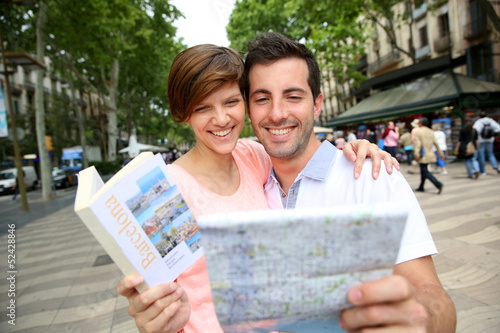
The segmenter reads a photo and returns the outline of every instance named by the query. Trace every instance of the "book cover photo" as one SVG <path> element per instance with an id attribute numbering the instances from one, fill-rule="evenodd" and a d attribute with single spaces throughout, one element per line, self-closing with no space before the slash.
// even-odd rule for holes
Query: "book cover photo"
<path id="1" fill-rule="evenodd" d="M 78 194 L 75 203 L 75 210 L 104 248 L 125 274 L 140 273 L 144 278 L 146 285 L 150 287 L 163 283 L 174 281 L 182 272 L 203 255 L 200 239 L 196 221 L 169 173 L 160 155 L 156 155 L 137 166 L 129 172 L 120 172 L 120 180 L 105 185 L 89 198 L 87 204 L 82 204 Z M 93 170 L 83 174 L 79 177 L 91 174 L 98 178 L 97 172 Z"/>

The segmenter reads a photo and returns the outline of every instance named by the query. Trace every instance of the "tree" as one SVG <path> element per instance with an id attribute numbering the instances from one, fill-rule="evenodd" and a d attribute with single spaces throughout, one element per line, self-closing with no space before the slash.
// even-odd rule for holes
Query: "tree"
<path id="1" fill-rule="evenodd" d="M 405 26 L 409 27 L 410 37 L 409 45 L 414 45 L 413 30 L 414 21 L 412 13 L 413 13 L 413 0 L 376 0 L 370 1 L 364 0 L 359 2 L 360 7 L 363 8 L 365 15 L 372 21 L 374 26 L 378 26 L 384 30 L 393 48 L 394 49 L 405 54 L 410 57 L 413 63 L 416 63 L 415 52 L 414 48 L 407 49 L 407 45 L 400 45 L 397 40 L 395 32 Z"/>
<path id="2" fill-rule="evenodd" d="M 133 127 L 137 128 L 139 134 L 155 143 L 158 138 L 172 137 L 173 141 L 192 137 L 192 132 L 182 126 L 178 126 L 167 116 L 168 104 L 166 89 L 168 70 L 174 57 L 184 47 L 175 37 L 176 29 L 171 23 L 182 14 L 166 0 L 86 0 L 75 2 L 71 0 L 44 0 L 47 16 L 44 51 L 52 61 L 47 75 L 58 76 L 68 82 L 70 99 L 64 104 L 64 98 L 49 100 L 46 118 L 55 117 L 51 112 L 67 112 L 66 116 L 58 117 L 58 124 L 70 116 L 79 125 L 66 130 L 72 139 L 55 141 L 54 145 L 60 148 L 63 142 L 75 142 L 85 147 L 87 142 L 98 143 L 108 154 L 108 159 L 112 160 L 116 154 L 116 141 L 118 122 L 130 133 Z M 4 6 L 0 6 L 0 14 L 5 20 L 13 34 L 10 42 L 31 53 L 36 53 L 36 25 L 41 13 L 39 4 L 28 11 L 13 7 L 12 15 L 2 12 Z M 106 118 L 86 119 L 85 114 L 79 115 L 78 92 L 91 93 L 101 97 L 105 102 L 104 109 L 108 113 Z M 47 126 L 48 132 L 60 135 L 64 129 L 56 128 L 49 122 Z"/>
<path id="3" fill-rule="evenodd" d="M 45 201 L 53 197 L 50 159 L 46 144 L 45 112 L 44 93 L 43 81 L 45 74 L 43 70 L 38 70 L 36 77 L 35 103 L 36 115 L 36 131 L 37 141 L 40 159 L 40 163 L 42 187 L 42 197 Z M 44 64 L 45 48 L 45 32 L 47 21 L 47 5 L 45 1 L 39 1 L 39 11 L 36 26 L 36 39 L 37 59 L 40 63 Z"/>
<path id="4" fill-rule="evenodd" d="M 363 52 L 366 38 L 365 22 L 356 20 L 360 14 L 360 8 L 350 1 L 332 0 L 323 1 L 303 0 L 286 1 L 282 0 L 242 0 L 237 2 L 231 15 L 227 30 L 228 36 L 232 47 L 245 52 L 247 42 L 254 38 L 256 34 L 271 31 L 280 32 L 299 42 L 303 42 L 314 52 L 322 67 L 331 69 L 335 76 L 340 77 L 347 75 L 357 75 L 349 73 L 358 60 L 357 55 Z"/>

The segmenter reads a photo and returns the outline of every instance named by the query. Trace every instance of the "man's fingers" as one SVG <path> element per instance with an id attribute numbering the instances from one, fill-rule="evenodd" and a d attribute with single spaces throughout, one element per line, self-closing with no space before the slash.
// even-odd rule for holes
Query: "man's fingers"
<path id="1" fill-rule="evenodd" d="M 119 294 L 123 296 L 127 297 L 131 296 L 137 292 L 135 288 L 140 285 L 143 281 L 143 277 L 139 274 L 135 274 L 133 275 L 128 275 L 126 276 L 117 284 L 116 289 Z"/>
<path id="2" fill-rule="evenodd" d="M 349 309 L 342 312 L 340 320 L 343 328 L 351 331 L 366 327 L 372 327 L 383 326 L 385 333 L 388 325 L 392 328 L 399 327 L 399 332 L 406 331 L 401 327 L 410 326 L 424 328 L 427 322 L 427 314 L 424 307 L 413 298 L 402 302 L 380 304 L 363 307 L 357 307 Z"/>
<path id="3" fill-rule="evenodd" d="M 403 301 L 412 297 L 414 293 L 414 288 L 406 278 L 396 275 L 392 275 L 390 276 L 379 280 L 363 283 L 350 289 L 348 293 L 348 299 L 353 305 L 360 306 L 383 303 Z"/>

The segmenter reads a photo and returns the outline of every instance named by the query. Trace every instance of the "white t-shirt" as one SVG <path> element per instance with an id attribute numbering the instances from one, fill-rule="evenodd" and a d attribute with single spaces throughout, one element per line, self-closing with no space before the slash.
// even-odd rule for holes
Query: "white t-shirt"
<path id="1" fill-rule="evenodd" d="M 481 132 L 485 124 L 488 123 L 493 129 L 496 134 L 500 131 L 500 124 L 499 124 L 494 120 L 488 117 L 482 117 L 484 118 L 480 118 L 474 122 L 473 127 L 476 130 L 478 134 L 478 138 L 480 143 L 483 142 L 493 142 L 495 139 L 495 137 L 490 138 L 486 139 L 481 136 Z"/>
<path id="2" fill-rule="evenodd" d="M 443 131 L 439 130 L 438 131 L 434 131 L 434 135 L 437 141 L 440 148 L 443 152 L 446 151 L 447 151 L 446 136 L 446 135 Z M 433 150 L 436 151 L 436 149 L 433 145 Z"/>
<path id="3" fill-rule="evenodd" d="M 274 175 L 274 170 L 265 187 L 265 193 L 269 205 L 272 209 L 316 207 L 339 206 L 354 204 L 385 202 L 392 202 L 409 208 L 409 214 L 396 264 L 429 255 L 437 254 L 437 250 L 427 225 L 427 221 L 413 192 L 403 175 L 395 170 L 392 175 L 387 174 L 383 162 L 379 178 L 374 180 L 371 173 L 372 167 L 371 160 L 367 159 L 364 165 L 360 178 L 356 180 L 353 175 L 354 163 L 348 160 L 343 153 L 332 145 L 323 143 L 304 169 L 297 177 L 289 192 L 288 196 L 284 197 L 281 189 Z"/>

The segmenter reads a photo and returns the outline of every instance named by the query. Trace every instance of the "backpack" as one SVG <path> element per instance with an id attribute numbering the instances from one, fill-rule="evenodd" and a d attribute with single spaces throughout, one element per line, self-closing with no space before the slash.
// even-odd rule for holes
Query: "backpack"
<path id="1" fill-rule="evenodd" d="M 481 137 L 484 139 L 489 139 L 495 136 L 495 133 L 492 127 L 489 123 L 485 123 L 481 131 Z"/>

